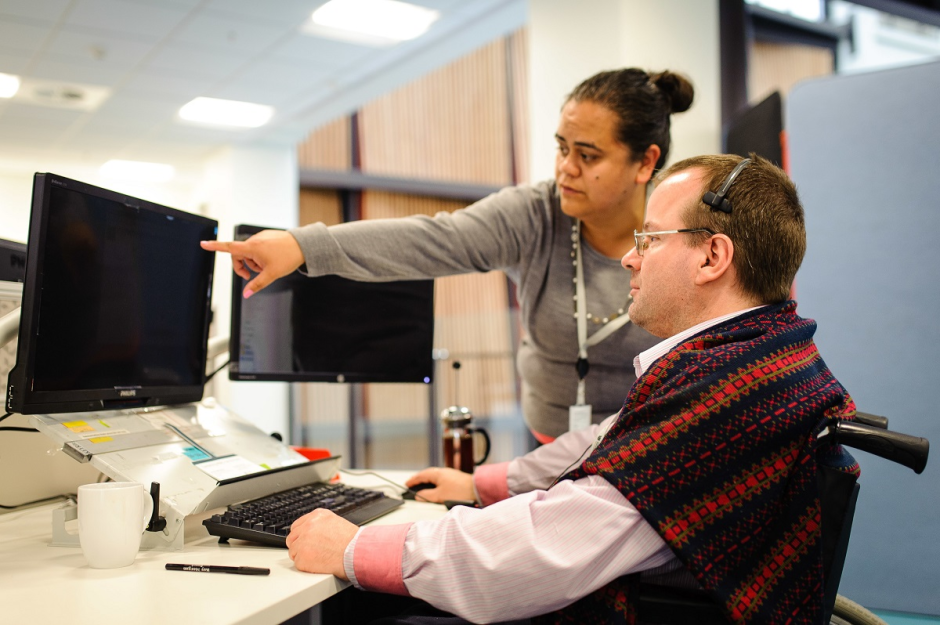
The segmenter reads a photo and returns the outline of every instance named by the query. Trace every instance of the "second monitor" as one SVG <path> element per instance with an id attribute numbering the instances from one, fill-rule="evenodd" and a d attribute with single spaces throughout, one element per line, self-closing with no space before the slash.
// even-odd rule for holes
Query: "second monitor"
<path id="1" fill-rule="evenodd" d="M 363 382 L 431 382 L 433 370 L 432 352 L 434 327 L 433 280 L 382 282 L 360 282 L 335 276 L 309 277 L 295 272 L 276 281 L 247 300 L 241 296 L 246 281 L 234 274 L 233 282 L 229 379 L 233 380 Z M 256 226 L 240 225 L 235 228 L 235 240 L 241 241 L 264 229 Z"/>

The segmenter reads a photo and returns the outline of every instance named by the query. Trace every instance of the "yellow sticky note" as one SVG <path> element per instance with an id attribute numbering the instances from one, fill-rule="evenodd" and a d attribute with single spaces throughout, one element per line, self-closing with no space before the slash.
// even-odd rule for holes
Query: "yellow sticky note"
<path id="1" fill-rule="evenodd" d="M 64 426 L 76 433 L 83 432 L 87 432 L 94 431 L 94 428 L 83 421 L 72 421 L 70 422 L 63 423 L 63 427 Z"/>

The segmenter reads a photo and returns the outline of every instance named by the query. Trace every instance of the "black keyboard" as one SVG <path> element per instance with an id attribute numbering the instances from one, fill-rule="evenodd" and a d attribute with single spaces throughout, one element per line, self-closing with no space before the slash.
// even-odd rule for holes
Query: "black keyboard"
<path id="1" fill-rule="evenodd" d="M 210 535 L 219 536 L 222 542 L 234 538 L 252 541 L 272 546 L 286 547 L 286 537 L 294 520 L 317 508 L 326 508 L 356 525 L 360 525 L 385 514 L 401 505 L 403 500 L 388 497 L 382 492 L 339 484 L 315 483 L 298 487 L 244 503 L 230 505 L 224 514 L 217 514 L 203 521 Z"/>

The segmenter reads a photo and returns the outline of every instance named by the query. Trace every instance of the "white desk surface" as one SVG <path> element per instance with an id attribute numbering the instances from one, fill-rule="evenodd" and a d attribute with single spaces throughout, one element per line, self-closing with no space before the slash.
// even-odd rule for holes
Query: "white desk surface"
<path id="1" fill-rule="evenodd" d="M 56 503 L 0 515 L 0 612 L 4 623 L 57 623 L 105 625 L 130 623 L 277 624 L 317 604 L 349 585 L 330 575 L 315 575 L 297 571 L 284 549 L 260 546 L 234 540 L 229 545 L 219 544 L 217 537 L 209 536 L 199 522 L 187 523 L 185 545 L 182 551 L 141 551 L 133 565 L 118 569 L 98 570 L 89 567 L 79 547 L 50 547 L 52 510 L 62 504 Z M 164 568 L 167 562 L 265 567 L 272 569 L 269 576 L 258 576 L 168 571 Z M 443 516 L 444 506 L 411 501 L 372 523 L 391 524 Z M 376 489 L 385 483 L 376 477 L 343 475 L 343 482 Z M 401 484 L 412 472 L 386 471 L 382 474 Z"/>

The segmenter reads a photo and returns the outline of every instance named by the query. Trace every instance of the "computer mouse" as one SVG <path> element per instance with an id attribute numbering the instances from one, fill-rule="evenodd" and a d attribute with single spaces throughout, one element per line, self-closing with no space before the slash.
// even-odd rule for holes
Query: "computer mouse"
<path id="1" fill-rule="evenodd" d="M 419 491 L 431 488 L 436 488 L 436 484 L 430 483 L 419 483 L 410 487 L 410 489 L 406 491 L 402 494 L 402 498 L 406 500 L 414 500 L 416 495 Z"/>

